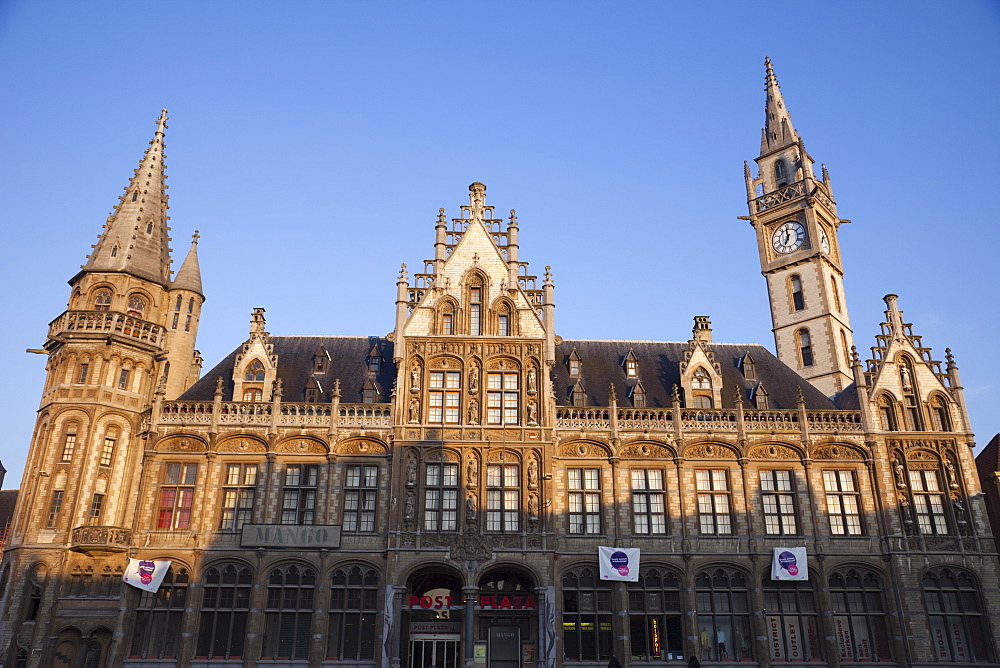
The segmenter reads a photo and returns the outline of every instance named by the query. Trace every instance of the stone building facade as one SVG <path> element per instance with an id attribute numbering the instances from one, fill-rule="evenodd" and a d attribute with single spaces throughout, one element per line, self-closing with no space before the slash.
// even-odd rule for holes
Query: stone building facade
<path id="1" fill-rule="evenodd" d="M 955 360 L 935 361 L 889 294 L 870 360 L 858 358 L 848 317 L 836 211 L 829 174 L 816 177 L 768 62 L 766 118 L 756 176 L 746 167 L 748 201 L 774 317 L 777 357 L 762 346 L 714 342 L 708 317 L 696 317 L 690 339 L 675 342 L 578 340 L 556 335 L 554 285 L 549 268 L 538 278 L 521 258 L 517 215 L 498 216 L 477 182 L 456 218 L 438 213 L 432 255 L 411 278 L 404 265 L 397 279 L 394 325 L 388 336 L 279 336 L 268 333 L 263 309 L 253 310 L 247 340 L 203 376 L 195 341 L 203 298 L 195 239 L 179 271 L 171 278 L 163 168 L 164 113 L 147 152 L 82 271 L 72 278 L 68 309 L 49 325 L 47 379 L 3 568 L 0 648 L 9 666 L 320 666 L 404 668 L 604 666 L 611 660 L 649 666 L 739 662 L 759 666 L 996 664 L 997 563 L 971 451 L 973 439 Z M 607 581 L 599 576 L 598 547 L 641 548 L 638 582 Z M 129 558 L 171 561 L 170 572 L 156 593 L 120 585 Z M 770 576 L 776 547 L 807 549 L 808 580 L 776 581 Z"/>

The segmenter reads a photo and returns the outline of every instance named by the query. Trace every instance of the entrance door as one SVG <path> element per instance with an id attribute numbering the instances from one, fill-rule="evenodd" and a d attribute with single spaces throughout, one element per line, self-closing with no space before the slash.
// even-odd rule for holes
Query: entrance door
<path id="1" fill-rule="evenodd" d="M 520 636 L 520 628 L 515 626 L 490 626 L 489 631 L 489 668 L 520 668 L 520 653 L 521 649 Z"/>
<path id="2" fill-rule="evenodd" d="M 409 645 L 409 655 L 408 668 L 459 668 L 462 664 L 460 652 L 460 636 L 456 634 L 411 634 Z"/>

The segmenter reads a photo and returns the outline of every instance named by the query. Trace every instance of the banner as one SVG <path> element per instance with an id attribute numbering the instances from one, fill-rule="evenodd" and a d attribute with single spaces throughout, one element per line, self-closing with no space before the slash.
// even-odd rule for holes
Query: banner
<path id="1" fill-rule="evenodd" d="M 149 560 L 129 559 L 129 564 L 123 577 L 123 582 L 143 590 L 155 593 L 158 589 L 171 565 L 171 560 Z"/>
<path id="2" fill-rule="evenodd" d="M 600 579 L 605 580 L 638 582 L 639 572 L 640 548 L 624 548 L 602 547 L 598 546 L 598 558 L 600 566 Z"/>
<path id="3" fill-rule="evenodd" d="M 805 547 L 794 547 L 790 548 L 774 548 L 772 561 L 771 580 L 794 580 L 803 581 L 808 580 L 807 556 Z"/>

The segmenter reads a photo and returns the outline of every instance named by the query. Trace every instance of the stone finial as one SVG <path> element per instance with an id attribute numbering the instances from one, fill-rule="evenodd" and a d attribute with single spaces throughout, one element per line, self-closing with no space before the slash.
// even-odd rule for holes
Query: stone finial
<path id="1" fill-rule="evenodd" d="M 609 402 L 616 402 L 617 398 L 616 391 L 613 383 L 609 383 Z"/>
<path id="2" fill-rule="evenodd" d="M 852 367 L 861 365 L 860 357 L 858 353 L 856 345 L 851 345 L 851 365 Z"/>
<path id="3" fill-rule="evenodd" d="M 168 113 L 166 108 L 162 108 L 161 113 L 157 121 L 157 133 L 162 135 L 167 127 L 166 122 L 168 119 L 167 113 Z"/>
<path id="4" fill-rule="evenodd" d="M 341 397 L 341 382 L 339 378 L 335 378 L 334 385 L 332 395 L 333 396 L 338 398 Z"/>
<path id="5" fill-rule="evenodd" d="M 680 390 L 677 384 L 672 385 L 672 402 L 680 403 L 681 399 L 680 394 Z"/>
<path id="6" fill-rule="evenodd" d="M 222 396 L 224 389 L 224 378 L 220 374 L 216 380 L 215 393 L 214 391 L 215 396 Z"/>
<path id="7" fill-rule="evenodd" d="M 517 219 L 516 210 L 511 208 L 509 219 L 510 226 L 516 227 L 518 223 Z"/>
<path id="8" fill-rule="evenodd" d="M 258 333 L 262 333 L 265 331 L 266 321 L 264 315 L 265 309 L 261 307 L 254 308 L 251 316 L 250 331 L 251 334 Z"/>
<path id="9" fill-rule="evenodd" d="M 708 343 L 712 342 L 712 331 L 709 316 L 695 316 L 694 319 L 693 336 L 694 340 Z"/>
<path id="10" fill-rule="evenodd" d="M 480 182 L 474 182 L 469 186 L 470 194 L 470 218 L 473 220 L 482 220 L 484 217 L 486 193 L 486 185 Z"/>
<path id="11" fill-rule="evenodd" d="M 734 388 L 734 401 L 736 405 L 743 405 L 744 401 L 743 400 L 743 395 L 739 386 L 737 384 Z"/>
<path id="12" fill-rule="evenodd" d="M 805 400 L 802 388 L 801 386 L 796 386 L 796 403 L 801 406 L 805 404 Z"/>
<path id="13" fill-rule="evenodd" d="M 544 285 L 549 286 L 553 285 L 552 279 L 551 266 L 545 266 L 544 281 Z"/>

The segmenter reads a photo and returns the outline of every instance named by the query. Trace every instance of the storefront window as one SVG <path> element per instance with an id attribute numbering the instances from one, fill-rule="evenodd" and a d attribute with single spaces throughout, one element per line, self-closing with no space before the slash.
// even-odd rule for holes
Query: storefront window
<path id="1" fill-rule="evenodd" d="M 750 626 L 748 580 L 743 572 L 730 568 L 718 568 L 698 573 L 695 580 L 698 618 L 698 656 L 703 661 L 738 661 L 753 660 Z"/>
<path id="2" fill-rule="evenodd" d="M 834 625 L 840 659 L 844 662 L 866 662 L 891 660 L 886 625 L 886 616 L 882 596 L 882 581 L 876 573 L 863 569 L 848 568 L 836 571 L 829 576 L 829 583 Z"/>
<path id="3" fill-rule="evenodd" d="M 677 573 L 665 568 L 648 567 L 640 569 L 638 582 L 628 584 L 631 649 L 633 661 L 659 661 L 683 658 L 682 628 L 682 615 L 680 599 L 680 579 Z"/>
<path id="4" fill-rule="evenodd" d="M 571 570 L 562 577 L 563 613 L 563 647 L 566 661 L 609 661 L 612 650 L 612 627 L 613 613 L 611 599 L 612 590 L 610 582 L 599 580 L 596 568 L 585 567 Z"/>
<path id="5" fill-rule="evenodd" d="M 763 587 L 765 602 L 765 619 L 768 653 L 772 661 L 820 661 L 820 641 L 818 629 L 814 592 L 810 582 L 775 581 L 765 576 Z"/>

